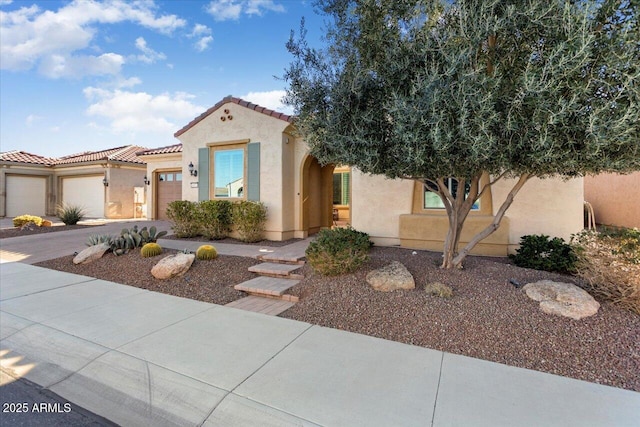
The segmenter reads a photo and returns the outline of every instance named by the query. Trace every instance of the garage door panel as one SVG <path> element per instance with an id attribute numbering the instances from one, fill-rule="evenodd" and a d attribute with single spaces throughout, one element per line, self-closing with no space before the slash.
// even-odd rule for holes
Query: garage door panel
<path id="1" fill-rule="evenodd" d="M 167 220 L 166 210 L 170 202 L 177 200 L 181 200 L 182 196 L 182 176 L 181 172 L 164 172 L 157 175 L 156 186 L 157 184 L 157 199 L 156 204 L 157 212 L 157 219 Z"/>
<path id="2" fill-rule="evenodd" d="M 66 177 L 62 179 L 62 197 L 63 203 L 70 205 L 81 206 L 85 211 L 85 216 L 91 218 L 99 218 L 104 217 L 104 186 L 102 182 L 104 176 L 100 175 L 99 176 L 79 177 Z"/>
<path id="3" fill-rule="evenodd" d="M 46 177 L 39 177 L 12 175 L 6 175 L 6 217 L 13 217 L 26 214 L 41 216 L 46 215 Z"/>

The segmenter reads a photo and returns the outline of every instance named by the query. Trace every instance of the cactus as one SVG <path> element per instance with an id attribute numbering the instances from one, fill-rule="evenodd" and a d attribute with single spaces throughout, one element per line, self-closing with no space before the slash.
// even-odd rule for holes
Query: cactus
<path id="1" fill-rule="evenodd" d="M 200 260 L 208 260 L 215 259 L 217 256 L 217 251 L 214 246 L 208 245 L 202 245 L 197 249 L 196 254 L 196 258 Z"/>
<path id="2" fill-rule="evenodd" d="M 96 234 L 89 236 L 89 237 L 86 244 L 88 246 L 92 246 L 105 243 L 109 245 L 110 245 L 113 238 L 115 238 L 111 235 L 105 234 L 102 235 Z"/>
<path id="3" fill-rule="evenodd" d="M 146 243 L 141 249 L 141 253 L 142 257 L 153 257 L 161 254 L 162 252 L 162 247 L 156 243 Z"/>

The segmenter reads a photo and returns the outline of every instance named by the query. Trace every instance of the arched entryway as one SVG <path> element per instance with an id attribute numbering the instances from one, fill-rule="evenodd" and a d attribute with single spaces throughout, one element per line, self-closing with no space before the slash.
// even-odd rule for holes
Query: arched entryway
<path id="1" fill-rule="evenodd" d="M 305 159 L 302 166 L 301 175 L 302 188 L 301 195 L 301 229 L 309 235 L 316 233 L 322 228 L 330 228 L 333 223 L 333 172 L 336 166 L 332 165 L 321 166 L 315 157 L 308 155 Z"/>

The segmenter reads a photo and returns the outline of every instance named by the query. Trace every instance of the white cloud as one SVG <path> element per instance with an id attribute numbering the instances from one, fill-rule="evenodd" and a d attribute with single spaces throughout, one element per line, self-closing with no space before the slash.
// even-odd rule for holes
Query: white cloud
<path id="1" fill-rule="evenodd" d="M 210 28 L 204 25 L 200 24 L 195 24 L 193 29 L 189 37 L 197 37 L 198 39 L 194 44 L 195 49 L 199 52 L 203 52 L 204 50 L 208 49 L 210 44 L 213 42 L 213 38 L 211 35 L 212 32 Z"/>
<path id="2" fill-rule="evenodd" d="M 53 79 L 60 78 L 79 78 L 91 75 L 116 75 L 120 73 L 121 68 L 125 61 L 122 56 L 114 53 L 108 53 L 98 56 L 94 56 L 86 55 L 78 56 L 55 54 L 48 55 L 41 60 L 39 68 L 39 72 L 44 75 Z"/>
<path id="3" fill-rule="evenodd" d="M 13 0 L 0 0 L 0 6 L 3 6 L 8 5 L 13 3 Z"/>
<path id="4" fill-rule="evenodd" d="M 41 119 L 42 119 L 42 117 L 34 114 L 29 114 L 25 120 L 25 124 L 30 127 L 35 122 Z"/>
<path id="5" fill-rule="evenodd" d="M 182 124 L 206 110 L 206 108 L 195 104 L 191 101 L 195 96 L 182 92 L 178 92 L 173 94 L 165 93 L 156 96 L 143 92 L 134 92 L 117 89 L 111 90 L 93 87 L 88 87 L 83 90 L 86 97 L 92 103 L 86 111 L 87 115 L 106 119 L 109 123 L 109 127 L 113 132 L 118 134 L 126 132 L 131 133 L 141 132 L 170 133 L 176 131 Z"/>
<path id="6" fill-rule="evenodd" d="M 131 22 L 165 34 L 171 34 L 175 29 L 185 26 L 186 22 L 175 15 L 157 15 L 153 1 L 141 1 L 131 2 L 120 0 L 105 2 L 98 2 L 94 0 L 76 0 L 54 11 L 42 10 L 36 6 L 24 7 L 14 11 L 6 12 L 0 11 L 0 68 L 14 71 L 31 69 L 41 62 L 46 64 L 39 69 L 51 77 L 64 77 L 90 74 L 79 70 L 69 69 L 74 64 L 88 63 L 105 65 L 106 70 L 91 68 L 97 74 L 109 74 L 113 72 L 114 61 L 109 59 L 122 56 L 112 53 L 99 56 L 81 55 L 76 52 L 89 47 L 96 36 L 98 24 L 113 24 L 123 22 Z M 54 63 L 58 68 L 62 63 L 66 64 L 64 70 L 51 71 Z"/>
<path id="7" fill-rule="evenodd" d="M 280 4 L 276 4 L 273 0 L 248 0 L 246 3 L 245 13 L 249 15 L 256 15 L 260 16 L 263 14 L 264 10 L 278 12 L 280 13 L 285 11 L 285 7 Z"/>
<path id="8" fill-rule="evenodd" d="M 213 40 L 213 36 L 207 36 L 198 40 L 194 45 L 194 46 L 198 52 L 202 52 L 208 48 L 210 44 Z"/>
<path id="9" fill-rule="evenodd" d="M 286 95 L 286 91 L 282 90 L 272 90 L 274 91 L 252 92 L 240 97 L 245 100 L 273 110 L 279 112 L 287 114 L 293 114 L 293 109 L 282 102 L 282 98 Z"/>
<path id="10" fill-rule="evenodd" d="M 216 21 L 238 20 L 242 14 L 251 16 L 253 15 L 262 16 L 266 11 L 281 12 L 285 11 L 284 6 L 273 1 L 275 0 L 212 0 L 205 9 L 208 13 L 212 15 Z"/>
<path id="11" fill-rule="evenodd" d="M 156 62 L 158 60 L 162 60 L 166 59 L 166 55 L 164 53 L 158 52 L 154 50 L 147 46 L 146 40 L 142 37 L 138 37 L 135 42 L 135 47 L 143 53 L 134 57 L 139 61 L 149 64 Z"/>

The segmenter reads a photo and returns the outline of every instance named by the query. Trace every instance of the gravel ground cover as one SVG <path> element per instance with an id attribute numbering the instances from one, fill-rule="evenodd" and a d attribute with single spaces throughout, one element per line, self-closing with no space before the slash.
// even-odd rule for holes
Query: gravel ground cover
<path id="1" fill-rule="evenodd" d="M 508 282 L 512 278 L 523 284 L 543 279 L 580 283 L 573 277 L 515 267 L 507 259 L 476 257 L 468 257 L 463 270 L 444 271 L 439 268 L 442 254 L 394 248 L 373 247 L 369 261 L 357 272 L 329 278 L 314 273 L 308 264 L 301 269 L 306 278 L 289 292 L 301 298 L 300 302 L 282 314 L 283 317 L 425 347 L 632 390 L 640 391 L 640 316 L 604 302 L 596 315 L 579 321 L 545 314 L 539 310 L 538 304 Z M 152 265 L 161 257 L 143 259 L 136 253 L 118 257 L 109 254 L 94 264 L 74 267 L 69 256 L 37 265 L 104 279 L 189 298 L 221 304 L 240 298 L 242 294 L 231 287 L 254 276 L 246 268 L 258 262 L 254 259 L 222 256 L 212 262 L 197 262 L 185 277 L 161 283 L 149 274 Z M 415 277 L 416 290 L 385 293 L 373 291 L 365 281 L 366 274 L 373 269 L 384 266 L 392 260 L 401 261 Z M 448 300 L 424 293 L 425 283 L 439 281 L 453 288 L 454 296 Z"/>

